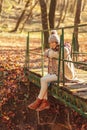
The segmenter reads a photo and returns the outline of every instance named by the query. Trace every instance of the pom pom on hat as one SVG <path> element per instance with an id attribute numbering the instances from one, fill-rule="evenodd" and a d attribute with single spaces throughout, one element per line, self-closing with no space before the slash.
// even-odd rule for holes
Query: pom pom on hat
<path id="1" fill-rule="evenodd" d="M 51 32 L 51 36 L 52 34 L 56 34 L 57 36 L 57 31 L 56 30 L 52 30 Z"/>
<path id="2" fill-rule="evenodd" d="M 60 44 L 60 39 L 58 35 L 56 30 L 52 30 L 51 33 L 50 37 L 49 35 L 49 40 L 48 41 L 49 43 L 56 42 L 59 44 Z"/>

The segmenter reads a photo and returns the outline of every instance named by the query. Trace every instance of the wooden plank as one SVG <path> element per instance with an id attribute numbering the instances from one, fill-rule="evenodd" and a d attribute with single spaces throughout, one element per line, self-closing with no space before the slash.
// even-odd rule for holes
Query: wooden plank
<path id="1" fill-rule="evenodd" d="M 67 87 L 67 89 L 75 95 L 81 98 L 86 99 L 87 99 L 87 83 L 85 84 L 74 84 L 70 86 Z"/>
<path id="2" fill-rule="evenodd" d="M 80 69 L 75 69 L 76 74 L 78 79 L 80 80 L 84 80 L 84 82 L 87 82 L 87 71 Z"/>
<path id="3" fill-rule="evenodd" d="M 79 84 L 81 83 L 77 84 L 68 85 L 66 88 L 70 90 L 74 89 L 87 88 L 87 83 L 83 84 Z"/>
<path id="4" fill-rule="evenodd" d="M 30 69 L 30 71 L 35 73 L 38 74 L 42 75 L 42 69 L 41 68 L 38 68 L 34 69 Z M 47 68 L 45 68 L 44 71 L 44 75 L 48 74 L 47 73 Z"/>
<path id="5" fill-rule="evenodd" d="M 79 88 L 77 89 L 72 89 L 69 91 L 76 92 L 82 92 L 87 91 L 87 88 Z"/>
<path id="6" fill-rule="evenodd" d="M 76 78 L 80 80 L 78 81 L 82 81 L 84 82 L 74 83 L 76 82 L 71 82 L 65 83 L 64 89 L 65 88 L 69 91 L 73 93 L 71 94 L 78 95 L 76 96 L 80 97 L 84 99 L 87 99 L 87 71 L 82 70 L 80 69 L 76 69 L 77 75 L 78 78 Z M 31 69 L 34 73 L 42 75 L 42 69 L 41 68 L 37 68 L 35 69 Z M 44 68 L 44 75 L 48 74 L 47 73 L 47 68 Z"/>
<path id="7" fill-rule="evenodd" d="M 84 99 L 87 99 L 87 91 L 85 92 L 80 92 L 74 94 Z"/>

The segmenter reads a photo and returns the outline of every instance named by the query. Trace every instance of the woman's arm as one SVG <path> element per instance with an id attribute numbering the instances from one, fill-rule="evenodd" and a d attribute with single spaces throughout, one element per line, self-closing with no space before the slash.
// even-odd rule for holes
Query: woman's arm
<path id="1" fill-rule="evenodd" d="M 44 56 L 49 57 L 49 53 L 50 49 L 49 49 L 44 52 Z"/>
<path id="2" fill-rule="evenodd" d="M 64 47 L 64 59 L 68 59 L 67 58 L 70 54 L 70 52 L 68 48 L 66 47 Z"/>
<path id="3" fill-rule="evenodd" d="M 60 52 L 56 51 L 55 51 L 51 49 L 49 51 L 49 56 L 47 57 L 52 58 L 58 58 L 58 53 Z"/>

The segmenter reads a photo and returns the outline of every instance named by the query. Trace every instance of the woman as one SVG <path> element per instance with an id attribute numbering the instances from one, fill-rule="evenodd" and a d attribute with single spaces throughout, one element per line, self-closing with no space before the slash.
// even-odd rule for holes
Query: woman
<path id="1" fill-rule="evenodd" d="M 58 77 L 57 78 L 58 74 L 58 61 L 57 59 L 59 58 L 60 44 L 60 40 L 58 35 L 57 34 L 56 30 L 52 30 L 54 31 L 51 31 L 51 34 L 48 41 L 49 43 L 50 48 L 46 51 L 44 55 L 47 57 L 48 57 L 49 61 L 48 59 L 48 73 L 47 75 L 42 77 L 41 80 L 41 88 L 39 94 L 37 98 L 34 102 L 29 105 L 28 104 L 28 108 L 38 111 L 41 111 L 45 109 L 49 109 L 50 108 L 50 104 L 48 100 L 47 89 L 48 91 L 48 83 L 52 82 L 53 81 L 57 81 Z M 74 66 L 73 63 L 69 62 L 65 62 L 64 64 L 65 70 L 65 79 L 69 80 L 73 80 L 75 76 Z M 71 58 L 69 49 L 65 46 L 64 47 L 64 59 L 67 60 L 71 61 L 72 60 Z M 62 78 L 62 64 L 61 66 L 62 62 L 61 60 L 60 69 L 60 78 Z"/>

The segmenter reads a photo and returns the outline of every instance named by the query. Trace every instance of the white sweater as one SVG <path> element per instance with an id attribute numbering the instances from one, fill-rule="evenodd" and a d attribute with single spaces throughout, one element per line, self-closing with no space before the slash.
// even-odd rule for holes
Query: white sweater
<path id="1" fill-rule="evenodd" d="M 45 57 L 46 55 L 49 59 L 48 68 L 50 68 L 49 74 L 50 72 L 53 73 L 54 73 L 58 75 L 58 61 L 54 59 L 57 58 L 58 60 L 59 56 L 59 52 L 55 51 L 51 49 L 48 49 L 45 53 Z M 75 74 L 74 65 L 72 62 L 67 62 L 65 61 L 64 64 L 65 78 L 69 80 L 73 80 L 75 78 Z M 67 47 L 64 47 L 64 60 L 73 61 L 72 60 L 70 54 L 70 53 Z M 60 73 L 62 73 L 62 62 L 61 60 L 60 69 Z"/>

